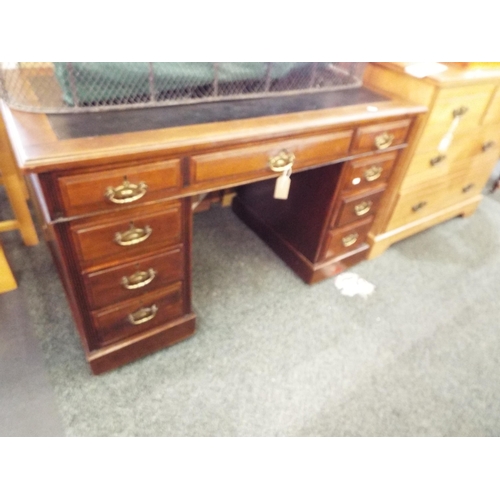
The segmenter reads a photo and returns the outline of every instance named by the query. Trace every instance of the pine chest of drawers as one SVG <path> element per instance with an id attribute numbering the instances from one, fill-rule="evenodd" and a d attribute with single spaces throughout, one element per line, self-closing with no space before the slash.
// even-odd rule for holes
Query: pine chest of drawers
<path id="1" fill-rule="evenodd" d="M 392 209 L 377 221 L 370 238 L 372 244 L 371 257 L 378 255 L 394 242 L 458 215 L 469 215 L 474 212 L 482 198 L 481 193 L 500 155 L 500 69 L 464 69 L 450 65 L 446 71 L 424 78 L 417 78 L 405 72 L 406 63 L 370 63 L 365 74 L 365 85 L 389 95 L 402 97 L 427 106 L 429 111 L 421 117 L 415 139 L 405 153 L 404 166 L 400 171 L 399 188 L 390 201 Z"/>

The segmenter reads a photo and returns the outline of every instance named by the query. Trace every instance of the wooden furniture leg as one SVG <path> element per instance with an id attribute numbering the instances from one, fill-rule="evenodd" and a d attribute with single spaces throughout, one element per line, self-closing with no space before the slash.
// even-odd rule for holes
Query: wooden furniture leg
<path id="1" fill-rule="evenodd" d="M 19 175 L 16 167 L 14 158 L 6 132 L 4 122 L 0 118 L 0 176 L 5 187 L 14 215 L 15 219 L 0 222 L 0 231 L 19 230 L 25 244 L 30 246 L 38 244 L 38 238 L 29 209 L 26 202 L 27 194 L 26 185 Z"/>
<path id="2" fill-rule="evenodd" d="M 17 284 L 8 263 L 5 255 L 3 249 L 1 242 L 0 243 L 0 293 L 11 291 L 17 288 Z"/>

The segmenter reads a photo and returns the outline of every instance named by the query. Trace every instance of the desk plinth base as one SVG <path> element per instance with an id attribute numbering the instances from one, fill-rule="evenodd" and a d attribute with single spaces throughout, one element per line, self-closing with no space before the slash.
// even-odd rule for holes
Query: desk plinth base
<path id="1" fill-rule="evenodd" d="M 320 281 L 334 276 L 340 273 L 359 262 L 366 259 L 370 247 L 366 243 L 354 251 L 331 259 L 313 263 L 301 254 L 298 250 L 275 231 L 254 212 L 237 198 L 235 198 L 232 205 L 234 213 L 248 226 L 282 259 L 302 280 L 308 284 L 313 284 Z"/>
<path id="2" fill-rule="evenodd" d="M 117 342 L 108 347 L 93 351 L 87 354 L 87 360 L 93 373 L 97 375 L 119 367 L 177 343 L 193 335 L 195 331 L 195 314 L 189 314 L 176 321 L 164 325 L 140 335 Z"/>

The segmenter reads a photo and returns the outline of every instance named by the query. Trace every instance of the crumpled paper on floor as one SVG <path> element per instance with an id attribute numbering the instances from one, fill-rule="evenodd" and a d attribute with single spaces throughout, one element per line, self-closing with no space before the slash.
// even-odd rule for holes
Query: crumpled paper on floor
<path id="1" fill-rule="evenodd" d="M 334 279 L 334 283 L 337 289 L 340 290 L 341 294 L 347 296 L 352 297 L 356 295 L 359 295 L 365 298 L 372 294 L 376 287 L 355 273 L 350 272 L 346 272 L 336 276 Z"/>

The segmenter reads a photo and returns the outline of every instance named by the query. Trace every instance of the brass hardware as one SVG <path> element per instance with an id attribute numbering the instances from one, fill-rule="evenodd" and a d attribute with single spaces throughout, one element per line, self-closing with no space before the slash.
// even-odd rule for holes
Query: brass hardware
<path id="1" fill-rule="evenodd" d="M 431 166 L 435 166 L 437 165 L 446 159 L 446 155 L 438 155 L 430 160 L 430 164 Z"/>
<path id="2" fill-rule="evenodd" d="M 412 211 L 415 212 L 417 212 L 423 208 L 427 205 L 427 203 L 426 201 L 422 201 L 412 207 Z"/>
<path id="3" fill-rule="evenodd" d="M 467 113 L 469 108 L 465 106 L 461 106 L 461 107 L 454 110 L 453 111 L 453 116 L 454 118 L 461 117 L 466 113 Z"/>
<path id="4" fill-rule="evenodd" d="M 470 183 L 462 188 L 462 192 L 465 193 L 469 192 L 470 190 L 474 188 L 475 184 L 474 183 Z"/>
<path id="5" fill-rule="evenodd" d="M 364 201 L 364 202 L 354 206 L 354 211 L 357 216 L 361 216 L 367 214 L 370 210 L 372 205 L 372 201 Z"/>
<path id="6" fill-rule="evenodd" d="M 149 321 L 153 319 L 158 311 L 158 307 L 154 304 L 149 307 L 144 307 L 140 309 L 135 312 L 128 315 L 128 321 L 133 325 L 138 325 Z"/>
<path id="7" fill-rule="evenodd" d="M 395 138 L 393 134 L 389 134 L 388 132 L 385 132 L 381 134 L 376 136 L 374 140 L 376 148 L 380 150 L 382 150 L 386 149 L 391 146 Z"/>
<path id="8" fill-rule="evenodd" d="M 119 232 L 115 233 L 114 242 L 121 246 L 129 246 L 134 245 L 140 243 L 144 241 L 152 234 L 152 230 L 149 225 L 142 228 L 136 228 L 132 221 L 128 230 L 121 233 Z"/>
<path id="9" fill-rule="evenodd" d="M 349 235 L 342 238 L 342 243 L 344 247 L 349 247 L 355 244 L 358 239 L 358 233 L 353 233 Z"/>
<path id="10" fill-rule="evenodd" d="M 376 180 L 381 176 L 383 169 L 380 165 L 374 165 L 364 171 L 364 175 L 365 179 L 369 182 L 372 182 Z"/>
<path id="11" fill-rule="evenodd" d="M 117 187 L 108 187 L 103 195 L 111 202 L 117 204 L 123 204 L 135 201 L 141 198 L 146 194 L 148 187 L 143 181 L 138 184 L 134 184 L 129 182 L 126 176 L 124 176 L 123 184 Z"/>
<path id="12" fill-rule="evenodd" d="M 496 145 L 495 141 L 488 141 L 482 145 L 482 151 L 485 152 L 489 150 L 490 149 Z"/>
<path id="13" fill-rule="evenodd" d="M 129 290 L 137 289 L 145 286 L 152 282 L 156 275 L 156 271 L 151 268 L 147 271 L 138 271 L 127 277 L 123 276 L 120 282 L 123 287 Z"/>
<path id="14" fill-rule="evenodd" d="M 269 158 L 268 165 L 271 170 L 278 173 L 281 173 L 291 169 L 295 160 L 295 155 L 292 153 L 284 149 L 277 155 L 273 157 Z"/>

